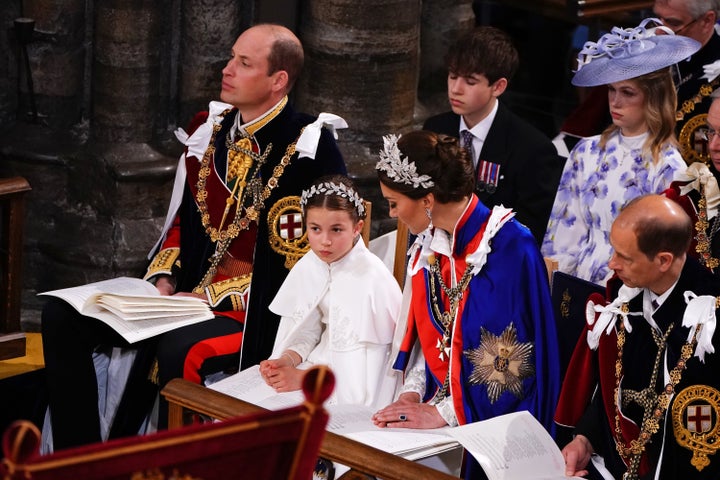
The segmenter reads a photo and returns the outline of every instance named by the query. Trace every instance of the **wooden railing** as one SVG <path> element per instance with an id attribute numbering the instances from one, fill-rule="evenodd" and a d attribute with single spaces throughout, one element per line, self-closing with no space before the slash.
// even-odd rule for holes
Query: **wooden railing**
<path id="1" fill-rule="evenodd" d="M 326 432 L 320 451 L 320 457 L 350 467 L 351 471 L 341 477 L 344 479 L 352 479 L 380 477 L 384 480 L 458 480 L 458 478 L 391 454 L 331 432 Z M 181 379 L 174 379 L 169 382 L 162 391 L 162 395 L 169 401 L 169 427 L 174 428 L 190 423 L 192 415 L 200 415 L 214 419 L 222 420 L 260 410 L 263 408 Z"/>

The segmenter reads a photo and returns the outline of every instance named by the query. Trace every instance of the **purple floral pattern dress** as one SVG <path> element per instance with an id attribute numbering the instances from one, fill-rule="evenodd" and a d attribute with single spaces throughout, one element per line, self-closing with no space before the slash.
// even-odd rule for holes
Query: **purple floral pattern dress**
<path id="1" fill-rule="evenodd" d="M 617 132 L 609 138 L 604 150 L 598 146 L 600 135 L 582 139 L 571 152 L 565 165 L 541 249 L 544 256 L 557 260 L 560 271 L 603 285 L 612 274 L 608 265 L 612 252 L 609 237 L 611 224 L 624 205 L 637 196 L 664 191 L 674 179 L 675 174 L 684 172 L 687 167 L 678 149 L 671 145 L 665 145 L 661 151 L 659 162 L 653 163 L 651 155 L 642 155 L 642 146 L 648 133 L 634 137 L 626 137 Z"/>

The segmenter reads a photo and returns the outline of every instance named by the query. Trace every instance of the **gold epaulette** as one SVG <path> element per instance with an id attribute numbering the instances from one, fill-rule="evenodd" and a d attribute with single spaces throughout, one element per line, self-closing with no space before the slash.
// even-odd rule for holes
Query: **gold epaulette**
<path id="1" fill-rule="evenodd" d="M 173 266 L 177 263 L 179 267 L 179 262 L 178 258 L 180 253 L 180 248 L 168 248 L 162 250 L 156 254 L 148 268 L 144 278 L 146 280 L 158 274 L 164 274 L 171 275 Z"/>
<path id="2" fill-rule="evenodd" d="M 206 290 L 211 307 L 215 307 L 224 299 L 229 296 L 234 310 L 244 310 L 244 305 L 241 298 L 249 287 L 252 279 L 252 274 L 248 274 L 237 277 L 235 277 L 213 283 L 207 286 Z"/>

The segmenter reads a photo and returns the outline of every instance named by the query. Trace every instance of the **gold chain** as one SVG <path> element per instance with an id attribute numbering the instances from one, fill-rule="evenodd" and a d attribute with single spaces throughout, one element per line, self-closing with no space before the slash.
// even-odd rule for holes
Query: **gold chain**
<path id="1" fill-rule="evenodd" d="M 618 402 L 621 378 L 623 369 L 623 349 L 625 342 L 625 326 L 620 322 L 617 334 L 617 347 L 618 353 L 615 368 L 615 388 L 614 392 L 615 404 L 615 436 L 617 452 L 629 463 L 627 472 L 623 476 L 623 480 L 637 480 L 640 461 L 646 445 L 654 434 L 659 430 L 659 422 L 669 405 L 671 397 L 675 392 L 675 387 L 680 380 L 687 363 L 693 352 L 697 336 L 703 326 L 699 325 L 691 341 L 687 342 L 682 346 L 680 358 L 675 367 L 669 374 L 670 380 L 660 394 L 655 395 L 655 386 L 659 372 L 659 368 L 666 345 L 667 339 L 674 325 L 670 325 L 662 338 L 655 338 L 658 349 L 653 370 L 648 388 L 640 392 L 629 391 L 632 400 L 637 401 L 643 409 L 643 418 L 639 435 L 637 439 L 631 441 L 628 447 L 623 441 Z"/>
<path id="2" fill-rule="evenodd" d="M 720 265 L 720 261 L 711 255 L 711 243 L 720 221 L 720 212 L 717 213 L 714 221 L 712 230 L 710 235 L 706 234 L 709 226 L 707 211 L 707 200 L 705 194 L 705 185 L 700 185 L 700 199 L 698 202 L 698 219 L 695 225 L 696 234 L 695 238 L 697 242 L 695 250 L 699 255 L 700 260 L 706 267 L 712 271 Z"/>
<path id="3" fill-rule="evenodd" d="M 460 302 L 473 276 L 472 271 L 474 267 L 472 264 L 468 263 L 462 277 L 459 282 L 455 287 L 449 288 L 443 280 L 438 261 L 434 254 L 431 254 L 428 259 L 430 273 L 429 277 L 430 281 L 430 289 L 431 303 L 436 320 L 440 322 L 443 328 L 443 335 L 437 346 L 440 360 L 444 362 L 446 354 L 449 361 L 450 339 L 451 332 Z M 451 303 L 449 310 L 444 312 L 440 311 L 440 303 L 441 299 L 437 297 L 435 277 Z M 449 387 L 449 382 L 450 370 L 448 365 L 448 370 L 441 390 L 436 397 L 437 400 L 441 400 L 446 397 Z"/>
<path id="4" fill-rule="evenodd" d="M 240 179 L 236 180 L 235 187 L 226 201 L 225 213 L 219 230 L 212 225 L 206 201 L 208 194 L 206 187 L 206 181 L 210 173 L 210 162 L 215 152 L 215 138 L 222 125 L 218 123 L 213 126 L 213 131 L 207 148 L 203 156 L 198 176 L 196 200 L 200 211 L 201 221 L 212 242 L 216 243 L 215 253 L 209 258 L 210 266 L 200 282 L 192 291 L 201 295 L 211 282 L 217 271 L 217 266 L 229 247 L 231 241 L 239 235 L 240 231 L 245 230 L 249 227 L 251 221 L 255 221 L 264 207 L 264 203 L 278 183 L 295 150 L 296 142 L 289 144 L 279 164 L 273 169 L 273 173 L 264 186 L 260 189 L 262 180 L 258 178 L 257 173 L 273 147 L 269 143 L 262 155 L 255 154 L 253 158 L 257 160 L 252 180 L 248 183 L 246 189 L 243 181 L 242 198 L 237 200 L 237 204 L 235 218 L 226 230 L 222 230 L 225 217 L 234 200 L 234 195 Z M 244 207 L 246 197 L 249 191 L 253 198 L 253 204 L 248 207 Z M 244 208 L 245 216 L 239 216 L 240 208 Z M 222 115 L 227 114 L 229 110 L 225 110 Z"/>
<path id="5" fill-rule="evenodd" d="M 720 76 L 710 83 L 706 83 L 701 86 L 697 94 L 689 99 L 683 102 L 680 109 L 676 113 L 676 121 L 680 121 L 684 119 L 685 115 L 689 114 L 694 111 L 695 105 L 701 102 L 706 97 L 710 96 L 715 88 L 720 82 Z"/>

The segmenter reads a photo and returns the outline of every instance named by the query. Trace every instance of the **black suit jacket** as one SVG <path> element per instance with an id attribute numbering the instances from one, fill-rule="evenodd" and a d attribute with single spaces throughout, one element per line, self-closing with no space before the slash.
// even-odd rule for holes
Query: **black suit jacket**
<path id="1" fill-rule="evenodd" d="M 513 113 L 500 102 L 497 112 L 479 155 L 479 159 L 499 164 L 501 177 L 496 190 L 491 194 L 486 191 L 475 191 L 479 198 L 485 205 L 491 208 L 496 205 L 502 205 L 513 208 L 516 213 L 516 219 L 528 227 L 540 246 L 543 239 L 564 165 L 564 159 L 558 156 L 556 148 L 548 138 L 534 127 Z M 447 112 L 430 118 L 423 124 L 425 129 L 459 138 L 460 116 L 452 112 Z"/>

